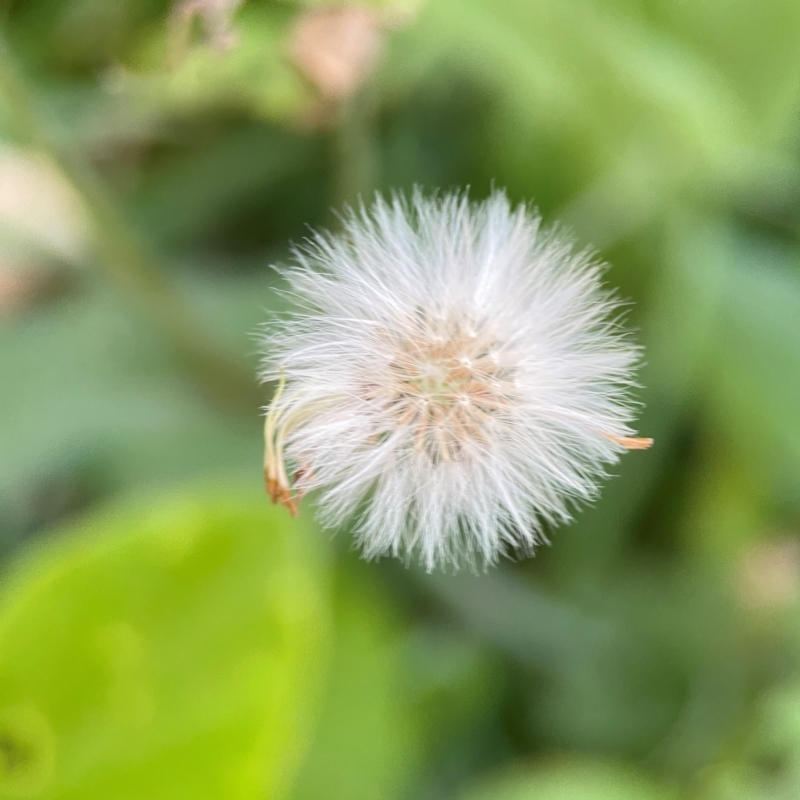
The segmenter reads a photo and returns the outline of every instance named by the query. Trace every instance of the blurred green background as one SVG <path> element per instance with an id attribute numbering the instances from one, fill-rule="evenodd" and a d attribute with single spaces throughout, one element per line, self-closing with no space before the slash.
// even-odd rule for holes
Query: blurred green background
<path id="1" fill-rule="evenodd" d="M 1 0 L 0 54 L 0 797 L 96 800 L 667 800 L 795 800 L 800 794 L 800 6 L 797 0 L 413 0 L 350 6 L 270 0 Z M 476 575 L 431 575 L 392 561 L 362 563 L 344 532 L 333 538 L 316 528 L 309 508 L 296 520 L 269 505 L 261 487 L 260 416 L 270 387 L 256 387 L 257 326 L 279 303 L 274 264 L 313 226 L 337 226 L 336 208 L 377 191 L 416 185 L 428 190 L 468 186 L 476 199 L 498 186 L 564 224 L 612 263 L 607 280 L 632 302 L 628 319 L 646 348 L 640 431 L 657 445 L 626 456 L 598 502 L 529 559 Z"/>

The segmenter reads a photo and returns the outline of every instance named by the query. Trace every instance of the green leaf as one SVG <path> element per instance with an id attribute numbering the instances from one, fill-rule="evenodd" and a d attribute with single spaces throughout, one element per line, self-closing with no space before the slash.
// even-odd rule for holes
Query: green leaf
<path id="1" fill-rule="evenodd" d="M 261 436 L 258 416 L 241 420 L 211 407 L 160 349 L 157 340 L 109 290 L 88 283 L 82 290 L 0 327 L 0 390 L 2 458 L 0 464 L 0 546 L 8 546 L 17 516 L 25 523 L 29 503 L 46 486 L 80 478 L 79 495 L 94 495 L 121 487 L 154 488 L 204 475 L 246 471 L 260 484 Z M 272 302 L 271 275 L 261 274 L 192 276 L 182 286 L 209 325 L 234 353 L 248 353 L 252 367 L 256 348 L 252 335 L 264 315 L 264 307 Z"/>
<path id="2" fill-rule="evenodd" d="M 0 797 L 90 800 L 205 800 L 231 800 L 282 797 L 301 753 L 323 666 L 328 628 L 324 551 L 308 526 L 261 501 L 224 498 L 171 501 L 113 512 L 51 539 L 17 565 L 6 584 L 0 619 Z"/>
<path id="3" fill-rule="evenodd" d="M 708 775 L 704 789 L 699 796 L 706 800 L 789 800 L 797 797 L 800 792 L 800 687 L 795 680 L 772 689 L 760 698 L 757 704 L 755 723 L 740 747 L 741 752 L 733 753 L 739 758 L 724 762 Z"/>
<path id="4" fill-rule="evenodd" d="M 316 800 L 327 797 L 351 800 L 388 800 L 406 796 L 409 781 L 418 769 L 421 755 L 420 729 L 413 717 L 403 671 L 402 646 L 405 630 L 380 592 L 346 573 L 338 586 L 336 612 L 336 645 L 323 714 L 308 758 L 302 767 L 293 800 Z"/>
<path id="5" fill-rule="evenodd" d="M 610 763 L 583 761 L 565 761 L 524 769 L 499 777 L 466 794 L 462 800 L 659 800 L 674 797 L 672 793 L 656 785 L 639 773 L 631 769 Z"/>
<path id="6" fill-rule="evenodd" d="M 731 267 L 727 283 L 717 348 L 709 373 L 708 389 L 713 417 L 727 432 L 737 449 L 769 474 L 780 476 L 789 505 L 796 506 L 800 460 L 800 418 L 797 412 L 797 400 L 800 389 L 800 278 L 798 274 L 800 255 L 795 247 L 776 246 L 768 240 L 740 235 L 732 239 L 728 257 Z"/>

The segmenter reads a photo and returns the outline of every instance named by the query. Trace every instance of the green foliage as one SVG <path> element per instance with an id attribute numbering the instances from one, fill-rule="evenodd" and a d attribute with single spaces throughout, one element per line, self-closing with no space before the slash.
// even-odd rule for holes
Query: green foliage
<path id="1" fill-rule="evenodd" d="M 343 580 L 338 594 L 336 616 L 336 649 L 327 687 L 324 709 L 312 750 L 300 773 L 294 800 L 309 800 L 326 795 L 363 800 L 376 797 L 385 798 L 403 797 L 420 759 L 419 729 L 414 723 L 408 695 L 401 672 L 403 627 L 395 620 L 380 593 L 352 578 Z"/>
<path id="2" fill-rule="evenodd" d="M 465 730 L 470 730 L 494 699 L 491 661 L 475 652 L 469 643 L 442 630 L 434 631 L 412 628 L 407 619 L 399 618 L 376 583 L 351 567 L 341 571 L 335 601 L 336 644 L 320 722 L 313 746 L 300 773 L 293 800 L 306 800 L 326 796 L 359 800 L 404 798 L 412 794 L 426 765 L 466 743 Z"/>
<path id="3" fill-rule="evenodd" d="M 572 762 L 566 761 L 542 765 L 502 776 L 465 795 L 463 800 L 571 800 L 576 797 L 585 800 L 668 800 L 675 797 L 673 793 L 660 788 L 645 777 L 628 768 L 611 763 L 593 762 Z"/>
<path id="4" fill-rule="evenodd" d="M 281 796 L 292 774 L 306 734 L 326 651 L 329 620 L 323 545 L 305 524 L 290 524 L 261 504 L 222 496 L 218 499 L 174 500 L 108 514 L 60 535 L 58 542 L 28 554 L 6 579 L 0 628 L 0 796 L 32 798 L 252 798 Z"/>
<path id="5" fill-rule="evenodd" d="M 196 48 L 190 51 L 174 70 L 163 71 L 163 59 L 169 58 L 168 47 L 164 42 L 148 42 L 146 49 L 155 52 L 141 56 L 135 64 L 140 69 L 152 69 L 155 73 L 140 86 L 141 100 L 159 111 L 167 109 L 172 113 L 190 112 L 221 105 L 237 104 L 267 119 L 280 121 L 298 112 L 309 98 L 309 92 L 303 80 L 284 58 L 283 49 L 291 18 L 287 9 L 278 4 L 247 7 L 238 17 L 237 28 L 239 39 L 237 46 L 222 54 L 208 48 Z"/>

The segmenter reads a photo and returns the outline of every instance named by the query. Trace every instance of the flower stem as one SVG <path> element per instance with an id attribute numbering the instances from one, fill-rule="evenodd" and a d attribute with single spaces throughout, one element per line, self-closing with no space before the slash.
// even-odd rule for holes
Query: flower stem
<path id="1" fill-rule="evenodd" d="M 335 169 L 333 191 L 333 208 L 340 209 L 345 205 L 356 206 L 361 199 L 368 202 L 379 185 L 380 161 L 375 129 L 376 101 L 374 88 L 368 85 L 360 90 L 356 95 L 342 102 L 338 112 L 337 126 L 334 135 L 334 161 Z"/>
<path id="2" fill-rule="evenodd" d="M 0 31 L 0 97 L 4 101 L 14 133 L 20 142 L 41 152 L 51 159 L 77 192 L 89 217 L 95 240 L 97 267 L 104 270 L 126 298 L 132 298 L 176 358 L 183 370 L 214 402 L 227 409 L 252 412 L 259 404 L 259 396 L 254 382 L 220 349 L 164 272 L 157 260 L 129 223 L 110 194 L 101 177 L 90 162 L 74 149 L 62 146 L 52 134 L 45 115 L 40 112 L 35 99 L 19 69 L 4 34 Z"/>

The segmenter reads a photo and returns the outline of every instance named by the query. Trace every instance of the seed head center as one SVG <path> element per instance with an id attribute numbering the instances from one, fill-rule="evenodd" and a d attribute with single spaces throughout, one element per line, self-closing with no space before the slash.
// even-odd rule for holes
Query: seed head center
<path id="1" fill-rule="evenodd" d="M 392 387 L 389 405 L 397 427 L 407 430 L 417 451 L 425 452 L 435 464 L 463 460 L 477 447 L 485 445 L 491 428 L 497 424 L 497 418 L 507 406 L 513 387 L 513 369 L 503 363 L 499 343 L 488 333 L 478 333 L 455 326 L 443 332 L 424 330 L 418 335 L 396 343 L 396 356 L 390 365 Z"/>

